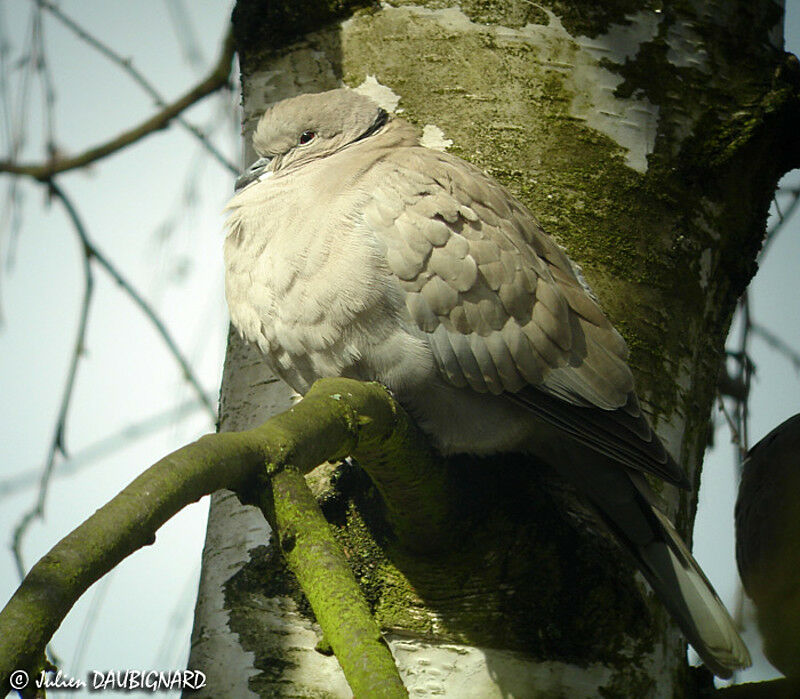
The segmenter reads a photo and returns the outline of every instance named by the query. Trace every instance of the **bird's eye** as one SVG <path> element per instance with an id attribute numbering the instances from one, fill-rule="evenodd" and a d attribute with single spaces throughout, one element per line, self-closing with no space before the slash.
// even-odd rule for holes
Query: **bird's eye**
<path id="1" fill-rule="evenodd" d="M 299 145 L 304 145 L 312 141 L 316 136 L 316 132 L 308 130 L 302 133 L 299 138 Z"/>

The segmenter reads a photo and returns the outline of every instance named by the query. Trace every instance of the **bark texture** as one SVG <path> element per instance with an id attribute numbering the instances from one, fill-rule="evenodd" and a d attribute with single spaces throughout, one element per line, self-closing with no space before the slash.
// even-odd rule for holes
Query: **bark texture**
<path id="1" fill-rule="evenodd" d="M 246 140 L 265 104 L 301 92 L 360 85 L 392 104 L 432 140 L 451 140 L 450 150 L 488 171 L 524 201 L 584 271 L 610 318 L 628 341 L 639 394 L 662 438 L 697 485 L 721 352 L 734 304 L 754 273 L 769 203 L 779 175 L 800 162 L 797 66 L 781 52 L 781 9 L 773 0 L 713 2 L 524 2 L 306 2 L 239 0 L 233 18 L 241 62 Z M 387 524 L 381 500 L 360 468 L 325 466 L 314 475 L 315 492 L 388 639 L 411 696 L 494 697 L 666 697 L 687 695 L 691 683 L 682 638 L 570 491 L 543 469 L 534 471 L 507 456 L 484 461 L 464 459 L 448 464 L 450 499 L 459 525 L 437 551 L 420 554 L 400 545 Z M 351 696 L 334 658 L 320 652 L 318 627 L 258 512 L 220 494 L 213 500 L 190 663 L 210 677 L 205 696 Z M 231 338 L 223 382 L 221 430 L 248 428 L 289 403 L 288 389 L 268 376 L 256 352 Z M 697 498 L 663 488 L 664 503 L 685 534 L 690 530 Z"/>

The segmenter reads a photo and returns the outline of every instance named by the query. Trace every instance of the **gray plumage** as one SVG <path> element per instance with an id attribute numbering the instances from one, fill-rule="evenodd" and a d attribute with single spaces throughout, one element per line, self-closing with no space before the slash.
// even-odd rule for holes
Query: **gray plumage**
<path id="1" fill-rule="evenodd" d="M 562 249 L 545 233 L 525 206 L 481 171 L 458 158 L 420 146 L 415 129 L 401 120 L 391 118 L 369 99 L 346 89 L 288 99 L 271 107 L 259 121 L 252 143 L 261 157 L 240 181 L 242 187 L 229 204 L 228 234 L 225 243 L 226 291 L 233 324 L 248 341 L 256 343 L 274 370 L 301 394 L 319 377 L 338 376 L 380 381 L 391 389 L 442 453 L 526 451 L 552 464 L 584 490 L 612 530 L 629 550 L 708 665 L 720 676 L 749 663 L 749 656 L 720 602 L 666 518 L 650 506 L 650 488 L 634 473 L 647 472 L 679 485 L 686 485 L 686 477 L 649 426 L 636 398 L 626 344 L 602 312 Z"/>
<path id="2" fill-rule="evenodd" d="M 789 677 L 800 679 L 800 568 L 800 413 L 780 424 L 753 447 L 744 462 L 736 508 L 736 547 L 737 561 L 744 588 L 756 606 L 758 622 L 764 641 L 764 653 L 780 671 Z"/>

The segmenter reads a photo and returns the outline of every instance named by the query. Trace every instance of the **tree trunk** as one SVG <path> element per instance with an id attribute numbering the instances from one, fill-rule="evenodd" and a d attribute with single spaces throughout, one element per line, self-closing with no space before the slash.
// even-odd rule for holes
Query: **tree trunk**
<path id="1" fill-rule="evenodd" d="M 800 146 L 791 124 L 798 119 L 798 69 L 782 52 L 781 8 L 772 0 L 693 3 L 627 2 L 416 2 L 293 2 L 238 0 L 234 22 L 242 68 L 246 143 L 265 104 L 299 93 L 360 85 L 385 99 L 397 96 L 402 115 L 427 133 L 452 140 L 451 151 L 488 171 L 525 202 L 583 270 L 610 318 L 629 343 L 639 394 L 659 434 L 697 486 L 723 344 L 734 304 L 752 276 L 776 179 L 800 161 Z M 323 467 L 311 481 L 388 640 L 411 696 L 488 697 L 568 696 L 671 697 L 689 693 L 685 643 L 665 612 L 602 533 L 597 531 L 572 493 L 545 470 L 525 469 L 510 455 L 490 460 L 457 460 L 451 464 L 453 505 L 461 514 L 457 543 L 432 555 L 403 550 L 384 523 L 375 493 L 356 466 Z M 318 626 L 257 510 L 241 506 L 231 494 L 217 494 L 212 503 L 189 665 L 209 675 L 204 696 L 352 696 L 334 658 L 320 651 Z M 247 429 L 290 403 L 289 388 L 269 376 L 255 351 L 231 336 L 223 381 L 221 430 Z M 688 538 L 697 497 L 663 487 L 664 505 Z"/>

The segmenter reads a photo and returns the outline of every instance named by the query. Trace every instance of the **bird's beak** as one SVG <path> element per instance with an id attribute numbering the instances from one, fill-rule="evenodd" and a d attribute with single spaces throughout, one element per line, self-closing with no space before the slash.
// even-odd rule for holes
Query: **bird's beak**
<path id="1" fill-rule="evenodd" d="M 242 174 L 236 179 L 235 186 L 235 191 L 238 191 L 255 181 L 259 181 L 270 177 L 273 173 L 268 169 L 272 159 L 271 157 L 262 157 L 257 160 Z"/>

